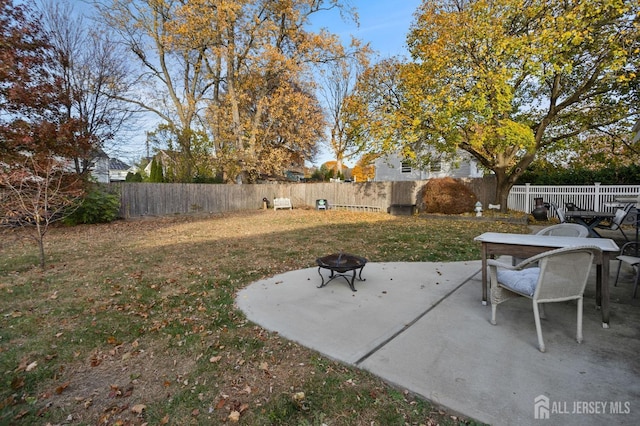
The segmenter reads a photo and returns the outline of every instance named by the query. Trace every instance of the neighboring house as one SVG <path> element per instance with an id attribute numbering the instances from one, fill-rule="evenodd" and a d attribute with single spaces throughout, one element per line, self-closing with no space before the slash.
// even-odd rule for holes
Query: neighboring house
<path id="1" fill-rule="evenodd" d="M 116 158 L 110 158 L 106 153 L 102 153 L 95 158 L 91 168 L 91 175 L 98 183 L 105 183 L 125 181 L 127 173 L 131 170 L 131 167 L 120 160 Z"/>
<path id="2" fill-rule="evenodd" d="M 374 181 L 404 181 L 425 180 L 433 178 L 451 177 L 456 178 L 474 178 L 483 176 L 483 172 L 479 169 L 476 161 L 466 152 L 460 151 L 458 155 L 458 160 L 456 163 L 447 161 L 435 161 L 425 170 L 412 167 L 409 162 L 404 161 L 400 156 L 396 154 L 379 157 L 375 162 L 375 174 Z"/>
<path id="3" fill-rule="evenodd" d="M 156 161 L 160 161 L 161 166 L 162 164 L 163 173 L 166 177 L 168 170 L 169 166 L 174 166 L 177 164 L 177 160 L 179 153 L 175 151 L 163 150 L 159 150 L 153 157 L 149 157 L 148 162 L 144 169 L 147 176 L 150 176 L 151 172 L 151 165 L 154 158 Z"/>
<path id="4" fill-rule="evenodd" d="M 94 179 L 99 183 L 109 183 L 109 166 L 110 160 L 107 154 L 101 151 L 96 157 L 93 162 L 90 168 L 91 174 Z"/>
<path id="5" fill-rule="evenodd" d="M 133 170 L 132 167 L 127 164 L 116 158 L 109 158 L 109 178 L 110 182 L 120 182 L 125 181 L 128 173 Z"/>
<path id="6" fill-rule="evenodd" d="M 300 182 L 304 181 L 304 173 L 297 170 L 288 170 L 284 172 L 286 180 L 294 182 Z"/>

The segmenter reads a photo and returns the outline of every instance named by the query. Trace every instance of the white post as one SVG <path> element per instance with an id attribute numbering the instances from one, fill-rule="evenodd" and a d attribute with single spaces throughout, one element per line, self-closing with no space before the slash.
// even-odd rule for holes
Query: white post
<path id="1" fill-rule="evenodd" d="M 524 210 L 526 213 L 530 213 L 531 212 L 530 197 L 530 183 L 525 183 L 525 201 Z"/>
<path id="2" fill-rule="evenodd" d="M 594 185 L 595 188 L 594 193 L 594 211 L 600 211 L 600 206 L 601 202 L 600 197 L 600 188 L 601 182 L 595 182 Z"/>

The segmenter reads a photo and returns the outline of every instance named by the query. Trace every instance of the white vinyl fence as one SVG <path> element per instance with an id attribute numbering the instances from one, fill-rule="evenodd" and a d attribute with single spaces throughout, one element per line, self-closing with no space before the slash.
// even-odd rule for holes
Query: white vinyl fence
<path id="1" fill-rule="evenodd" d="M 572 203 L 581 209 L 599 211 L 612 211 L 623 206 L 615 202 L 617 197 L 632 197 L 640 195 L 640 185 L 603 185 L 596 183 L 592 185 L 569 185 L 565 186 L 545 185 L 532 185 L 528 184 L 513 186 L 508 197 L 508 209 L 530 213 L 535 207 L 535 198 L 542 198 L 544 203 L 552 203 L 561 208 L 566 208 L 566 203 Z M 629 213 L 626 222 L 635 222 L 635 215 Z M 555 211 L 552 207 L 549 214 L 558 217 Z"/>

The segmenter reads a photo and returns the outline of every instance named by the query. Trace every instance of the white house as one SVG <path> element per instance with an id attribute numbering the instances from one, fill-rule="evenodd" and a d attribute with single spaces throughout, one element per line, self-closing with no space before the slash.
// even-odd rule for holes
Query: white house
<path id="1" fill-rule="evenodd" d="M 121 182 L 126 180 L 126 176 L 130 171 L 133 172 L 133 168 L 127 164 L 120 160 L 116 158 L 109 158 L 109 182 Z"/>
<path id="2" fill-rule="evenodd" d="M 404 181 L 425 180 L 433 178 L 451 177 L 456 178 L 473 178 L 482 177 L 483 173 L 479 168 L 477 162 L 467 153 L 463 151 L 459 151 L 457 161 L 440 161 L 434 162 L 426 169 L 421 169 L 413 167 L 396 154 L 384 156 L 377 159 L 375 163 L 375 174 L 374 181 Z"/>
<path id="3" fill-rule="evenodd" d="M 110 158 L 106 153 L 102 153 L 93 160 L 91 168 L 91 175 L 98 183 L 105 183 L 125 181 L 127 173 L 132 170 L 132 168 L 117 158 Z"/>

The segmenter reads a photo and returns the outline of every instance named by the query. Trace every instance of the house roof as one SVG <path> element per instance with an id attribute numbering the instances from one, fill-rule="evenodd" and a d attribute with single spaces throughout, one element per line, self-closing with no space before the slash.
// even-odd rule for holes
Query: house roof
<path id="1" fill-rule="evenodd" d="M 127 170 L 131 167 L 117 158 L 110 158 L 109 161 L 109 169 L 112 170 Z"/>

